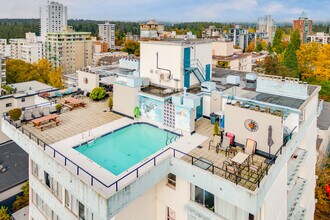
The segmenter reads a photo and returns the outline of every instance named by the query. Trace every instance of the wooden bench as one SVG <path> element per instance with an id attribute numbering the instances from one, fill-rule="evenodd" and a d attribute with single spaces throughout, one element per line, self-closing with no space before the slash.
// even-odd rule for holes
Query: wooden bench
<path id="1" fill-rule="evenodd" d="M 51 121 L 46 123 L 39 126 L 37 127 L 41 129 L 42 132 L 44 127 L 45 128 L 53 125 L 56 124 L 57 127 L 61 121 L 62 120 L 54 120 L 56 121 Z"/>
<path id="2" fill-rule="evenodd" d="M 70 105 L 63 102 L 60 104 L 68 108 L 69 108 L 70 111 L 72 111 L 74 107 Z"/>

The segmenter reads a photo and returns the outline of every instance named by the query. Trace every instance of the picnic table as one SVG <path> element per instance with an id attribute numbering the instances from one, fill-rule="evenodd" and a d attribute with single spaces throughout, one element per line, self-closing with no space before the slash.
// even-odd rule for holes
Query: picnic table
<path id="1" fill-rule="evenodd" d="M 60 115 L 55 114 L 51 114 L 40 118 L 35 119 L 31 121 L 35 127 L 40 128 L 42 131 L 43 129 L 44 128 L 50 126 L 54 124 L 58 125 L 60 122 L 60 120 L 58 120 L 59 116 Z"/>
<path id="2" fill-rule="evenodd" d="M 68 98 L 62 99 L 64 100 L 60 103 L 64 106 L 68 107 L 70 110 L 70 111 L 74 109 L 75 108 L 80 106 L 85 107 L 86 103 L 82 101 L 71 97 L 66 97 Z"/>

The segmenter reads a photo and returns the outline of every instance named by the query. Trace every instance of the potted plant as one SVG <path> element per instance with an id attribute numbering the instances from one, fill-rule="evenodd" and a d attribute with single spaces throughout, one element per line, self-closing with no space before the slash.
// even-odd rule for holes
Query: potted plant
<path id="1" fill-rule="evenodd" d="M 216 136 L 214 135 L 219 135 L 219 125 L 217 121 L 214 125 L 214 134 L 212 135 Z"/>
<path id="2" fill-rule="evenodd" d="M 55 105 L 55 107 L 57 111 L 58 115 L 59 114 L 61 113 L 62 105 L 58 103 L 58 104 Z"/>
<path id="3" fill-rule="evenodd" d="M 101 87 L 97 87 L 93 89 L 89 96 L 92 100 L 97 101 L 104 99 L 106 95 L 106 92 L 105 88 Z"/>
<path id="4" fill-rule="evenodd" d="M 19 120 L 22 114 L 22 110 L 19 108 L 13 108 L 15 109 L 11 109 L 8 113 L 8 114 L 10 118 L 14 123 L 15 126 L 18 127 L 20 126 L 21 122 L 20 120 Z"/>
<path id="5" fill-rule="evenodd" d="M 109 97 L 108 99 L 108 103 L 109 111 L 112 111 L 113 103 L 113 101 L 112 97 Z"/>

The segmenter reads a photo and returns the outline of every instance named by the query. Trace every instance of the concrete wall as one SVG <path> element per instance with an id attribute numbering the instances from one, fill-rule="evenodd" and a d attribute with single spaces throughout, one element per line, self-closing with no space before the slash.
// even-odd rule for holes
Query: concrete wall
<path id="1" fill-rule="evenodd" d="M 82 89 L 80 90 L 91 92 L 94 88 L 99 87 L 99 81 L 100 83 L 99 75 L 94 73 L 87 72 L 78 70 L 77 72 L 78 74 L 78 88 Z M 86 82 L 87 80 L 87 84 Z"/>
<path id="2" fill-rule="evenodd" d="M 103 197 L 87 184 L 80 179 L 76 174 L 69 171 L 68 168 L 69 164 L 65 168 L 55 159 L 44 152 L 40 146 L 37 146 L 35 142 L 29 139 L 26 135 L 22 135 L 21 132 L 10 125 L 2 119 L 1 121 L 2 131 L 9 137 L 14 141 L 24 150 L 29 154 L 29 158 L 36 162 L 41 168 L 47 172 L 66 189 L 78 199 L 82 203 L 93 213 L 95 219 L 106 219 L 107 203 L 105 198 Z M 40 196 L 44 195 L 45 202 L 47 203 L 49 207 L 54 207 L 54 211 L 58 211 L 57 212 L 61 219 L 66 219 L 66 210 L 62 209 L 58 204 L 58 199 L 57 201 L 50 199 L 51 192 L 44 190 L 46 189 L 44 185 L 40 185 L 37 181 L 32 180 L 31 186 L 41 194 Z"/>
<path id="3" fill-rule="evenodd" d="M 233 55 L 234 51 L 233 44 L 233 42 L 225 42 L 215 41 L 217 42 L 212 42 L 212 55 L 219 56 L 229 56 Z"/>
<path id="4" fill-rule="evenodd" d="M 140 47 L 141 53 L 140 58 L 141 62 L 140 71 L 140 77 L 146 77 L 150 79 L 150 83 L 159 85 L 171 88 L 176 88 L 181 89 L 183 84 L 183 51 L 181 46 L 177 45 L 150 44 L 141 42 Z M 164 81 L 160 80 L 160 72 L 168 73 L 168 71 L 158 70 L 157 67 L 157 59 L 156 54 L 158 51 L 158 64 L 159 68 L 170 69 L 172 76 L 170 81 Z M 173 79 L 179 80 L 178 83 Z"/>
<path id="5" fill-rule="evenodd" d="M 153 43 L 155 44 L 141 42 L 141 54 L 140 58 L 141 62 L 140 72 L 140 76 L 149 78 L 151 83 L 154 84 L 175 89 L 183 89 L 184 81 L 184 72 L 183 68 L 184 52 L 183 53 L 184 48 L 189 47 L 191 48 L 191 60 L 199 59 L 204 68 L 208 64 L 212 64 L 212 44 L 201 44 L 189 45 L 182 46 L 178 44 L 161 44 Z M 158 51 L 158 67 L 170 70 L 172 75 L 169 81 L 160 80 L 160 73 L 170 73 L 165 70 L 157 70 L 157 58 L 156 54 Z M 197 78 L 191 73 L 190 86 L 198 83 Z M 211 70 L 210 70 L 212 75 L 212 68 Z"/>
<path id="6" fill-rule="evenodd" d="M 283 132 L 282 121 L 281 117 L 276 116 L 269 114 L 235 106 L 226 104 L 225 110 L 225 132 L 230 132 L 236 135 L 235 140 L 237 142 L 245 145 L 248 138 L 255 140 L 257 143 L 257 149 L 265 152 L 269 152 L 268 143 L 268 129 L 271 124 L 272 127 L 272 138 L 274 142 L 273 146 L 271 148 L 271 153 L 274 154 L 280 147 L 283 143 Z M 245 121 L 249 119 L 254 120 L 258 125 L 257 131 L 253 132 L 249 131 L 245 126 Z"/>
<path id="7" fill-rule="evenodd" d="M 135 88 L 129 87 L 125 85 L 115 84 L 113 86 L 113 110 L 128 116 L 132 117 L 134 113 L 134 107 L 139 106 L 139 102 L 138 93 L 141 89 L 139 87 Z"/>

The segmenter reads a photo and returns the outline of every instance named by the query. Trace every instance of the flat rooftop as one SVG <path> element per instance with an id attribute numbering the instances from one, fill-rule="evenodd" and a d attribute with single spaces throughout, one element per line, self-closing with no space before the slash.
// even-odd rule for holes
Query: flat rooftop
<path id="1" fill-rule="evenodd" d="M 156 86 L 151 85 L 147 87 L 141 89 L 141 92 L 151 95 L 163 98 L 165 98 L 177 93 L 179 93 L 172 90 Z"/>
<path id="2" fill-rule="evenodd" d="M 208 44 L 212 42 L 211 40 L 201 39 L 190 39 L 186 40 L 177 38 L 163 38 L 165 39 L 157 40 L 152 40 L 140 41 L 141 43 L 150 44 L 156 44 L 171 45 L 175 45 L 182 46 L 186 45 L 203 44 Z"/>
<path id="3" fill-rule="evenodd" d="M 250 53 L 236 53 L 238 54 L 234 54 L 230 56 L 215 56 L 211 57 L 215 60 L 220 61 L 229 61 L 245 58 L 253 55 Z"/>
<path id="4" fill-rule="evenodd" d="M 15 186 L 24 182 L 28 180 L 28 154 L 20 147 L 14 142 L 5 143 L 0 145 L 0 164 L 6 168 L 6 171 L 3 173 L 0 172 L 0 193 Z"/>

